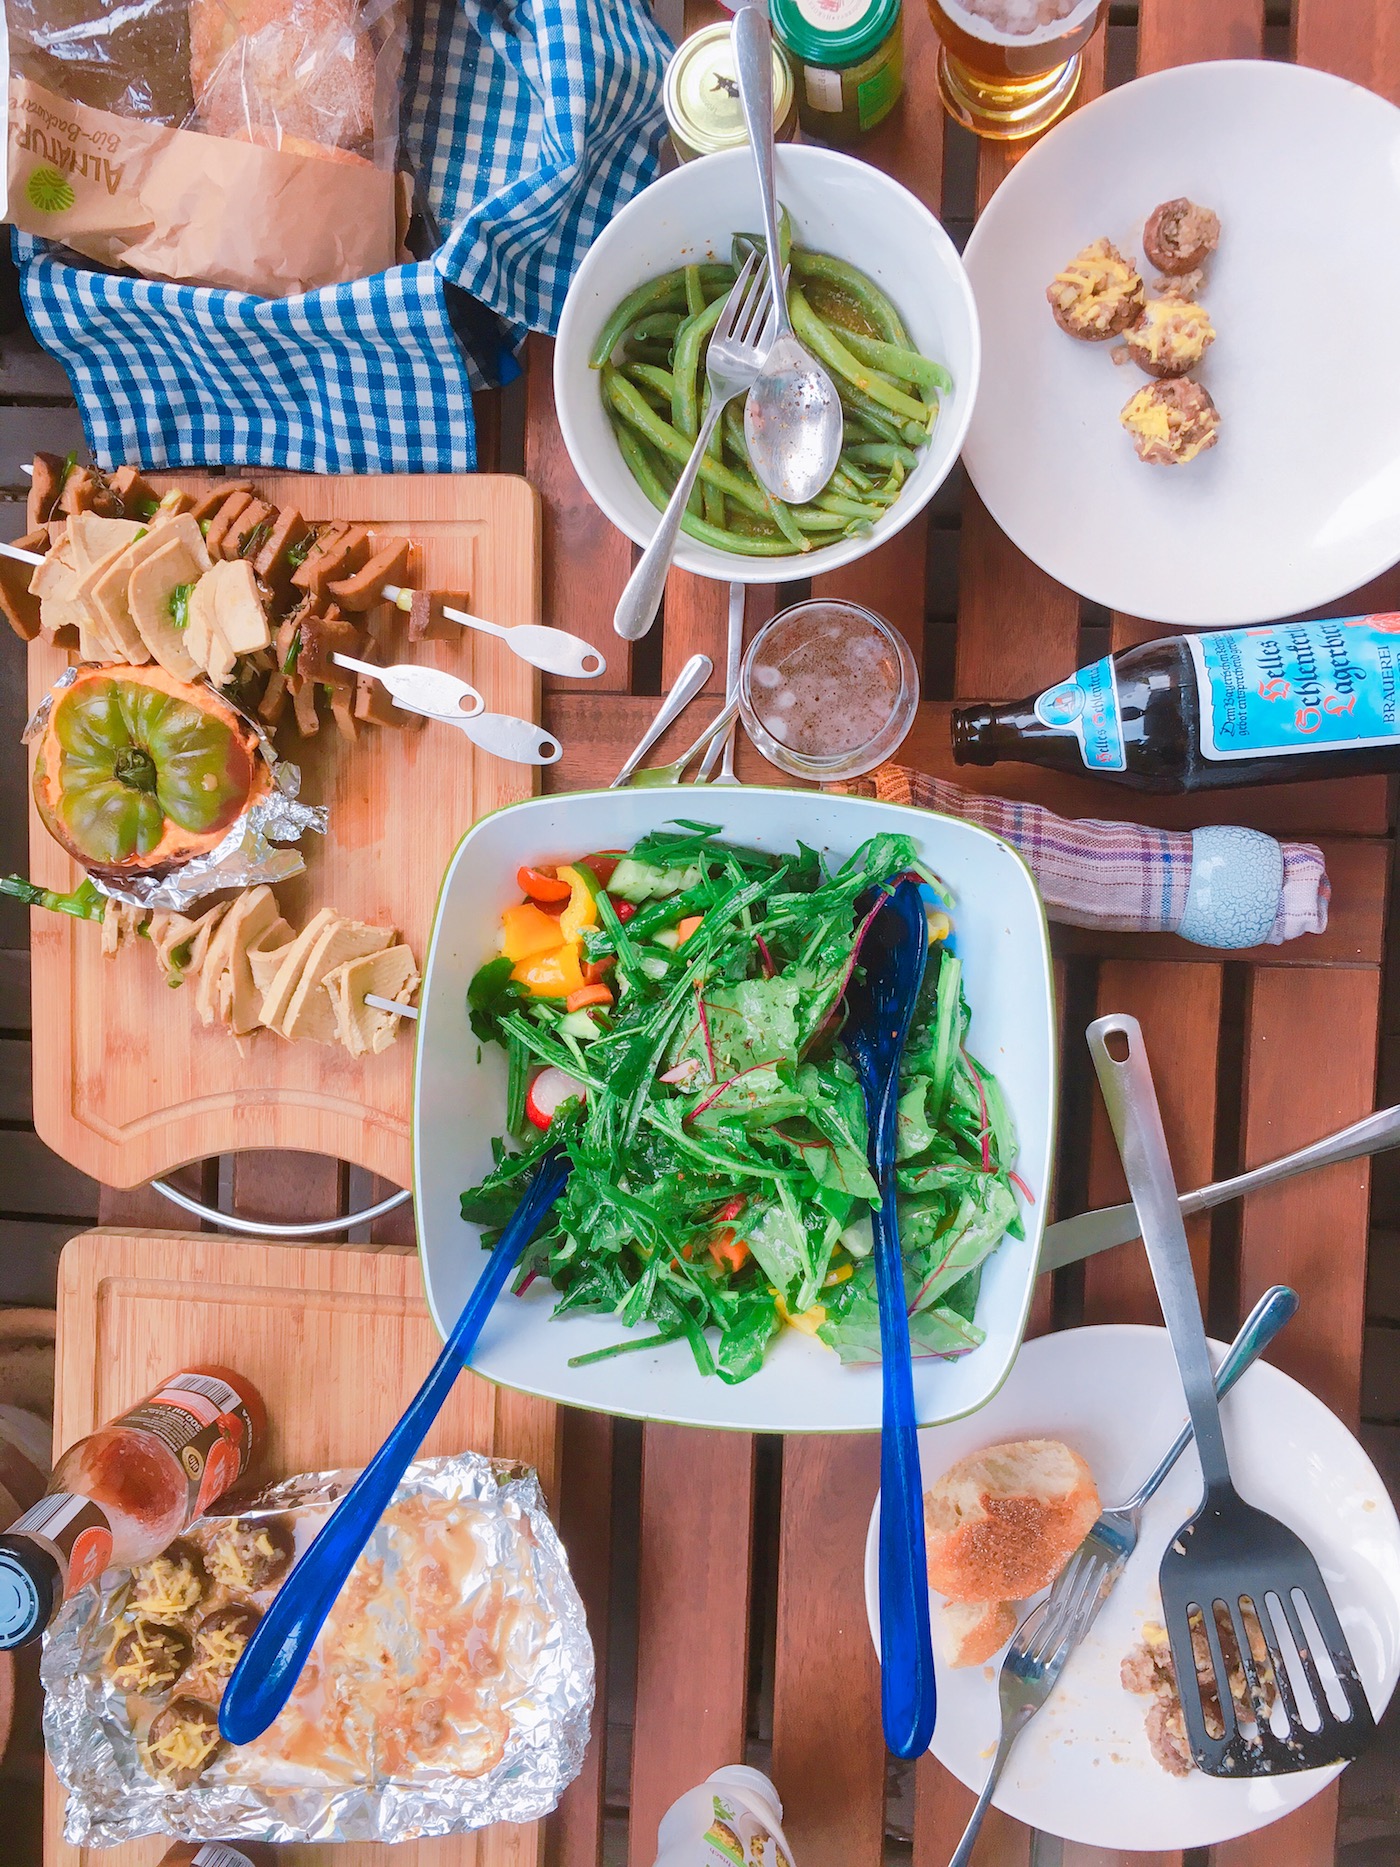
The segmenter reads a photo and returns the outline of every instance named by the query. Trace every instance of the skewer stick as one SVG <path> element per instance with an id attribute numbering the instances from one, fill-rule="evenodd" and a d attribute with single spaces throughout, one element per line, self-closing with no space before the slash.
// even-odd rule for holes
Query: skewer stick
<path id="1" fill-rule="evenodd" d="M 399 1017 L 405 1017 L 416 1021 L 419 1016 L 418 1008 L 412 1006 L 389 1000 L 378 994 L 366 993 L 364 1000 L 364 1004 Z"/>
<path id="2" fill-rule="evenodd" d="M 44 555 L 27 551 L 9 543 L 0 543 L 0 554 L 35 567 L 42 565 L 45 561 Z"/>

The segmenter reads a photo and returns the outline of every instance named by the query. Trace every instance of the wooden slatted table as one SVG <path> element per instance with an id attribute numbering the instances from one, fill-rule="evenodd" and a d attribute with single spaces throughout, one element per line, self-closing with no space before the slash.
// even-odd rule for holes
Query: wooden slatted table
<path id="1" fill-rule="evenodd" d="M 606 1809 L 629 1811 L 626 1859 L 647 1867 L 665 1806 L 714 1767 L 745 1756 L 767 1763 L 790 1810 L 787 1831 L 800 1867 L 875 1867 L 885 1852 L 888 1766 L 880 1736 L 877 1675 L 860 1597 L 862 1546 L 878 1473 L 873 1439 L 802 1437 L 779 1443 L 654 1425 L 639 1429 L 564 1412 L 557 1513 L 590 1609 L 599 1656 L 600 1704 L 588 1766 L 548 1829 L 551 1867 L 600 1867 Z M 1335 883 L 1334 913 L 1325 937 L 1221 957 L 1176 940 L 1056 930 L 1066 1085 L 1058 1210 L 1124 1197 L 1115 1151 L 1091 1087 L 1083 1025 L 1108 1008 L 1135 1012 L 1152 1044 L 1173 1155 L 1184 1185 L 1252 1165 L 1355 1119 L 1373 1106 L 1391 814 L 1387 781 L 1363 778 L 1231 794 L 1230 819 L 1321 842 Z M 817 593 L 852 594 L 897 622 L 924 663 L 926 699 L 902 759 L 951 777 L 946 714 L 955 697 L 1021 696 L 1150 631 L 1134 618 L 1097 611 L 1035 569 L 997 529 L 973 493 L 957 482 L 880 554 L 817 582 Z M 545 719 L 569 750 L 548 779 L 562 790 L 608 780 L 654 710 L 656 695 L 697 648 L 723 667 L 725 588 L 674 573 L 662 623 L 631 653 L 610 634 L 611 613 L 634 559 L 633 547 L 592 507 L 571 469 L 553 416 L 549 342 L 533 338 L 528 351 L 524 468 L 545 502 L 543 617 L 606 646 L 608 675 L 585 689 L 546 681 Z M 1192 1225 L 1199 1280 L 1215 1332 L 1228 1335 L 1264 1284 L 1284 1279 L 1306 1299 L 1275 1358 L 1350 1423 L 1359 1412 L 1369 1170 L 1359 1162 L 1290 1184 Z M 1291 31 L 1258 0 L 1144 0 L 1090 43 L 1083 95 L 1163 66 L 1221 57 L 1290 56 L 1354 79 L 1400 102 L 1400 33 L 1384 0 L 1292 0 Z M 933 81 L 934 39 L 920 0 L 908 0 L 906 102 L 858 152 L 894 173 L 963 234 L 1017 153 L 973 141 L 943 119 Z M 330 1160 L 246 1156 L 188 1177 L 267 1217 L 324 1216 L 373 1190 Z M 1129 1248 L 1045 1281 L 1033 1326 L 1158 1318 L 1143 1255 Z M 1186 827 L 1220 815 L 1219 800 L 1139 800 L 1074 779 L 1011 766 L 956 777 L 1074 814 L 1129 815 Z M 1337 1794 L 1331 1790 L 1280 1825 L 1216 1850 L 1216 1867 L 1320 1867 L 1334 1859 Z M 917 1766 L 911 1829 L 914 1867 L 943 1867 L 973 1798 L 930 1759 Z M 1030 1859 L 1030 1832 L 993 1812 L 978 1847 L 978 1867 L 1017 1867 Z M 154 1195 L 106 1195 L 105 1221 L 169 1223 Z M 1400 608 L 1396 573 L 1333 609 Z M 749 630 L 774 610 L 771 589 L 749 595 Z M 375 1237 L 389 1247 L 411 1237 L 397 1213 Z M 703 0 L 688 0 L 687 25 L 720 15 Z M 758 779 L 767 769 L 745 746 L 740 774 Z M 1066 1845 L 1064 1860 L 1086 1867 L 1093 1851 Z M 610 1640 L 610 1606 L 629 1610 Z M 483 434 L 499 433 L 499 415 L 487 408 Z M 623 1715 L 608 1739 L 608 1699 Z"/>

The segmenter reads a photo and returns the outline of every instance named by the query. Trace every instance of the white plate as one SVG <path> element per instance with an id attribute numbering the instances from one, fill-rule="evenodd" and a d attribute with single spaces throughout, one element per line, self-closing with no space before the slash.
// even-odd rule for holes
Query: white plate
<path id="1" fill-rule="evenodd" d="M 1211 1845 L 1271 1823 L 1317 1794 L 1341 1768 L 1244 1781 L 1171 1776 L 1152 1759 L 1143 1724 L 1149 1700 L 1122 1689 L 1118 1668 L 1145 1620 L 1160 1617 L 1156 1572 L 1168 1540 L 1201 1500 L 1201 1478 L 1196 1452 L 1189 1448 L 1144 1515 L 1139 1547 L 1048 1704 L 1020 1737 L 994 1799 L 996 1806 L 1028 1825 L 1092 1846 L 1172 1850 Z M 1378 1719 L 1400 1674 L 1400 1525 L 1381 1479 L 1355 1439 L 1316 1397 L 1276 1368 L 1260 1362 L 1222 1403 L 1228 1451 L 1241 1494 L 1303 1535 L 1319 1563 Z M 1162 1329 L 1116 1325 L 1057 1332 L 1025 1344 L 1008 1381 L 983 1414 L 919 1435 L 925 1484 L 933 1482 L 958 1459 L 988 1444 L 1028 1437 L 1060 1437 L 1089 1461 L 1105 1504 L 1129 1495 L 1168 1446 L 1185 1418 L 1184 1398 L 1168 1338 Z M 940 1703 L 931 1752 L 968 1787 L 981 1791 L 998 1729 L 997 1658 L 989 1667 L 938 1668 Z M 877 1506 L 866 1549 L 865 1587 L 868 1616 L 878 1646 Z"/>
<path id="2" fill-rule="evenodd" d="M 1400 111 L 1376 95 L 1323 72 L 1278 62 L 1244 61 L 1177 67 L 1118 88 L 1068 118 L 1014 168 L 978 222 L 965 254 L 983 327 L 984 375 L 963 456 L 982 499 L 1014 543 L 1060 582 L 1108 607 L 1166 624 L 1233 625 L 1292 615 L 1347 594 L 1400 558 L 1400 350 L 1388 337 L 1387 310 L 1400 301 Z M 1222 413 L 1221 439 L 1211 451 L 1180 469 L 1142 465 L 1117 419 L 1122 405 L 1148 379 L 1133 365 L 1113 366 L 1109 344 L 1078 343 L 1056 327 L 1044 296 L 1051 277 L 1083 246 L 1104 235 L 1139 260 L 1150 292 L 1154 274 L 1141 258 L 1142 223 L 1159 201 L 1181 195 L 1217 209 L 1223 230 L 1201 294 L 1219 333 L 1199 373 Z"/>
<path id="3" fill-rule="evenodd" d="M 515 873 L 521 863 L 562 861 L 600 848 L 623 847 L 680 816 L 717 824 L 727 840 L 766 850 L 794 849 L 799 838 L 838 862 L 878 831 L 908 833 L 955 894 L 955 927 L 972 1017 L 969 1046 L 998 1075 L 1017 1126 L 1021 1149 L 1018 1171 L 1038 1200 L 1023 1211 L 1026 1240 L 1009 1240 L 987 1261 L 976 1319 L 988 1336 L 981 1348 L 957 1360 L 915 1362 L 916 1405 L 920 1421 L 947 1420 L 984 1405 L 1006 1377 L 1022 1336 L 1033 1287 L 1053 1144 L 1055 1047 L 1048 941 L 1043 911 L 1029 872 L 1008 844 L 967 823 L 870 800 L 758 787 L 697 792 L 690 788 L 542 796 L 481 820 L 464 838 L 445 876 L 425 972 L 415 1071 L 415 1185 L 418 1235 L 429 1304 L 440 1331 L 451 1327 L 487 1259 L 460 1216 L 459 1194 L 489 1169 L 491 1137 L 504 1129 L 505 1062 L 496 1046 L 482 1049 L 468 1027 L 465 992 L 475 970 L 498 951 L 500 912 L 520 899 Z M 472 1366 L 495 1381 L 566 1403 L 629 1416 L 743 1430 L 782 1431 L 873 1430 L 881 1418 L 880 1370 L 843 1368 L 833 1353 L 807 1335 L 785 1330 L 758 1374 L 736 1387 L 700 1375 L 684 1342 L 572 1369 L 568 1359 L 626 1337 L 616 1320 L 594 1316 L 551 1317 L 555 1293 L 540 1279 L 523 1297 L 502 1296 L 481 1338 Z"/>

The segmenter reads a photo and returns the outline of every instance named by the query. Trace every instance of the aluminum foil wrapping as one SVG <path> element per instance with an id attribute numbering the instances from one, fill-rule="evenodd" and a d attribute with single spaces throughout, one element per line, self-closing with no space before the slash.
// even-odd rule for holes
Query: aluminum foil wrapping
<path id="1" fill-rule="evenodd" d="M 309 830 L 325 833 L 329 811 L 299 802 L 300 768 L 279 759 L 260 723 L 233 706 L 258 734 L 260 752 L 271 772 L 272 789 L 240 814 L 216 848 L 183 864 L 164 877 L 132 876 L 121 887 L 98 875 L 90 877 L 98 891 L 115 900 L 144 909 L 185 910 L 205 896 L 222 890 L 278 883 L 302 872 L 306 865 L 301 853 L 287 846 Z M 80 669 L 71 666 L 57 679 L 26 725 L 22 741 L 28 745 L 44 731 L 52 707 L 53 695 L 73 681 Z"/>
<path id="2" fill-rule="evenodd" d="M 593 1652 L 581 1602 L 533 1472 L 465 1452 L 411 1465 L 310 1657 L 297 1691 L 274 1725 L 252 1746 L 222 1748 L 191 1788 L 164 1788 L 143 1765 L 137 1733 L 143 1715 L 106 1677 L 104 1666 L 129 1596 L 129 1572 L 113 1569 L 66 1604 L 46 1635 L 42 1664 L 46 1750 L 68 1792 L 64 1835 L 74 1845 L 108 1846 L 156 1833 L 194 1840 L 258 1838 L 277 1843 L 376 1840 L 389 1843 L 469 1831 L 498 1821 L 527 1822 L 548 1814 L 583 1765 L 593 1699 Z M 291 1521 L 300 1555 L 355 1473 L 301 1475 L 271 1487 L 237 1512 L 238 1522 Z M 458 1639 L 401 1612 L 421 1580 L 424 1543 L 412 1526 L 427 1521 L 461 1561 L 451 1608 L 439 1611 Z M 444 1683 L 417 1699 L 407 1762 L 392 1714 L 379 1704 L 384 1687 L 427 1676 Z M 357 1581 L 370 1607 L 360 1620 L 374 1630 L 375 1673 L 336 1618 L 344 1607 L 353 1616 Z M 419 1746 L 424 1696 L 452 1736 Z M 215 1537 L 233 1518 L 211 1514 L 187 1533 L 196 1539 Z M 477 1684 L 471 1713 L 451 1694 L 465 1670 Z M 430 1597 L 440 1602 L 442 1540 L 433 1542 Z M 338 1716 L 324 1714 L 333 1694 Z"/>

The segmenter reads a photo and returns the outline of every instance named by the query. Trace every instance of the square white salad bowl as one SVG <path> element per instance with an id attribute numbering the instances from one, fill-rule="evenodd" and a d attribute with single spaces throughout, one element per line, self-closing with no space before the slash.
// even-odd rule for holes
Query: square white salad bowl
<path id="1" fill-rule="evenodd" d="M 445 1337 L 487 1261 L 476 1227 L 461 1220 L 459 1194 L 490 1170 L 492 1137 L 504 1131 L 506 1066 L 499 1047 L 480 1044 L 469 1026 L 466 990 L 477 968 L 498 952 L 501 912 L 521 898 L 515 873 L 522 864 L 562 862 L 601 848 L 623 848 L 680 817 L 716 825 L 724 841 L 777 852 L 808 843 L 834 867 L 876 832 L 907 833 L 951 892 L 954 936 L 972 1016 L 968 1048 L 999 1077 L 1020 1138 L 1017 1171 L 1034 1198 L 1022 1203 L 1025 1240 L 1007 1238 L 986 1262 L 976 1318 L 987 1340 L 958 1360 L 917 1359 L 913 1368 L 919 1423 L 943 1423 L 981 1408 L 1005 1381 L 1021 1342 L 1035 1280 L 1053 1152 L 1056 1086 L 1052 975 L 1044 910 L 1028 869 L 1008 844 L 971 824 L 910 808 L 822 793 L 746 787 L 705 792 L 652 789 L 578 793 L 529 799 L 483 819 L 464 836 L 445 874 L 424 975 L 416 1059 L 414 1136 L 417 1225 L 428 1303 Z M 607 1315 L 552 1318 L 555 1292 L 540 1278 L 521 1296 L 502 1295 L 482 1334 L 471 1366 L 495 1382 L 581 1407 L 650 1420 L 766 1432 L 871 1431 L 881 1424 L 879 1367 L 847 1368 L 819 1341 L 789 1328 L 775 1341 L 760 1372 L 736 1387 L 700 1374 L 684 1341 L 571 1368 L 570 1359 L 625 1338 L 627 1330 Z"/>

